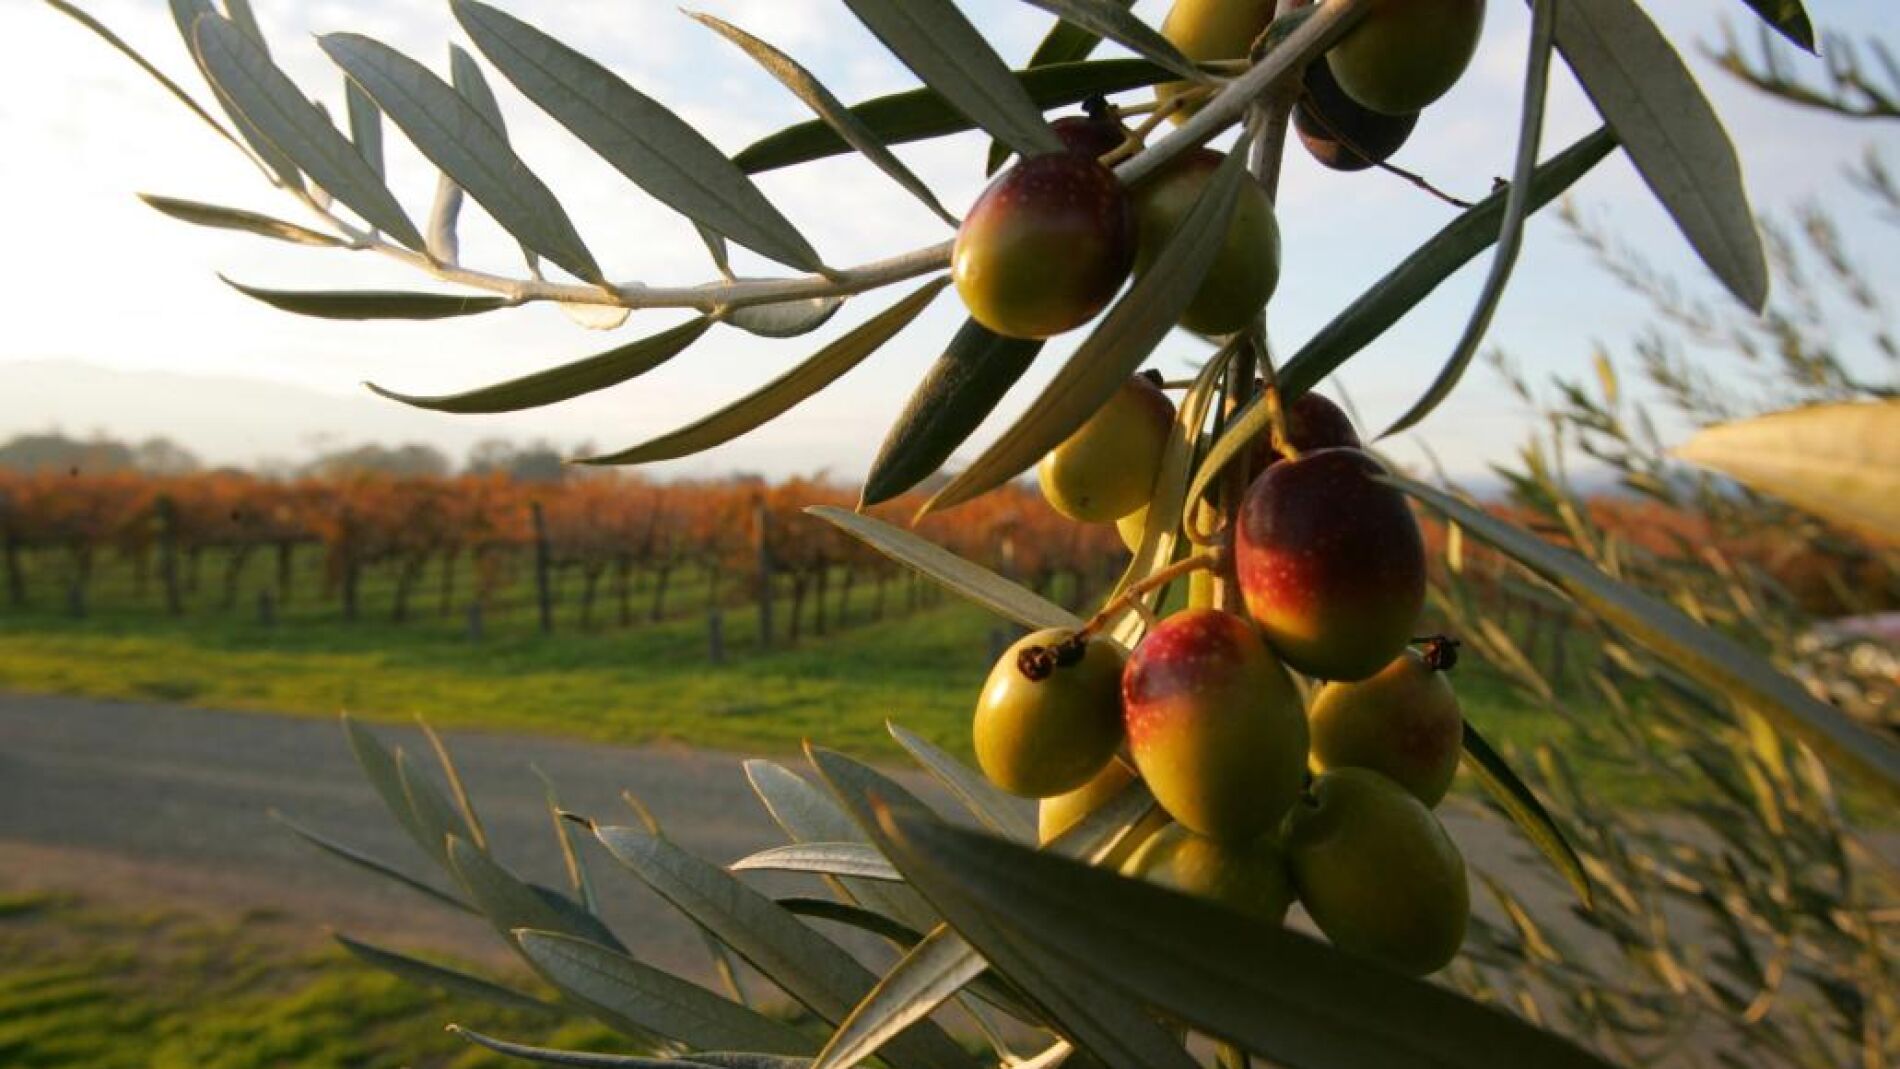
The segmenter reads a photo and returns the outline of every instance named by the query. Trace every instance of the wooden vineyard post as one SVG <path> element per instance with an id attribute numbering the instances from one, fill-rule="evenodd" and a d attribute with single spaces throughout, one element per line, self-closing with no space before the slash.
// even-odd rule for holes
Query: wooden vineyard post
<path id="1" fill-rule="evenodd" d="M 169 495 L 158 497 L 155 504 L 160 576 L 168 614 L 175 617 L 183 615 L 183 606 L 176 540 L 177 515 L 176 504 Z"/>
<path id="2" fill-rule="evenodd" d="M 769 514 L 763 496 L 754 501 L 754 532 L 759 588 L 759 636 L 761 649 L 769 649 L 772 643 L 773 629 L 773 575 L 769 541 Z"/>
<path id="3" fill-rule="evenodd" d="M 534 542 L 534 570 L 540 633 L 545 635 L 553 633 L 553 613 L 551 583 L 551 554 L 544 510 L 539 500 L 530 503 Z"/>

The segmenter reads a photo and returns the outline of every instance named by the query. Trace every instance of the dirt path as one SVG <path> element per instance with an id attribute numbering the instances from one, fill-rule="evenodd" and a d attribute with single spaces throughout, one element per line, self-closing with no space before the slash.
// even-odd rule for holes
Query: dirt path
<path id="1" fill-rule="evenodd" d="M 391 820 L 357 768 L 335 722 L 167 706 L 0 693 L 0 892 L 34 889 L 66 890 L 134 908 L 161 905 L 271 914 L 278 922 L 317 933 L 325 926 L 401 946 L 428 946 L 476 959 L 506 956 L 498 940 L 481 923 L 318 852 L 267 817 L 273 807 L 311 828 L 423 877 L 432 868 Z M 748 787 L 737 755 L 680 748 L 622 748 L 516 735 L 452 732 L 446 737 L 500 858 L 523 876 L 558 886 L 564 879 L 535 766 L 554 779 L 567 809 L 631 824 L 618 792 L 631 787 L 653 808 L 673 838 L 709 859 L 725 862 L 781 840 Z M 704 954 L 692 930 L 597 849 L 591 856 L 608 921 L 645 960 L 702 975 Z M 1446 819 L 1474 864 L 1510 869 L 1531 855 L 1509 830 L 1454 810 Z M 428 748 L 415 729 L 377 726 L 384 739 L 425 755 Z M 921 777 L 905 774 L 906 782 L 933 797 Z"/>

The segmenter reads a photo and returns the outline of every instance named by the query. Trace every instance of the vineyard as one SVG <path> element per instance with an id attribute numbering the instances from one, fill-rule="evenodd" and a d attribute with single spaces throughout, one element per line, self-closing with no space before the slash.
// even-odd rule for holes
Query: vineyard
<path id="1" fill-rule="evenodd" d="M 0 475 L 0 538 L 7 609 L 57 610 L 79 619 L 103 611 L 248 617 L 266 628 L 315 619 L 403 624 L 449 619 L 475 641 L 495 630 L 596 631 L 631 628 L 687 617 L 704 617 L 711 661 L 725 658 L 727 611 L 745 609 L 757 648 L 769 648 L 916 609 L 940 596 L 878 554 L 802 513 L 807 505 L 856 503 L 852 491 L 822 481 L 795 479 L 771 486 L 756 480 L 658 484 L 610 474 L 541 484 L 494 476 L 269 480 L 232 472 L 174 477 L 54 473 Z M 1064 524 L 1033 491 L 1019 488 L 922 524 L 931 538 L 1047 593 L 1078 603 L 1117 576 L 1127 557 L 1113 528 Z M 917 502 L 900 500 L 877 510 L 887 518 L 906 517 Z"/>

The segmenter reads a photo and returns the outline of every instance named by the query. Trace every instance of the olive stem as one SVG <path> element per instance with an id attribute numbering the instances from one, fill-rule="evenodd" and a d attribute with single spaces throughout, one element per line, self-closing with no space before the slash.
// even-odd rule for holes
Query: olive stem
<path id="1" fill-rule="evenodd" d="M 1135 611 L 1151 621 L 1153 616 L 1141 601 L 1143 596 L 1184 576 L 1203 570 L 1218 570 L 1224 566 L 1227 554 L 1218 546 L 1194 554 L 1157 571 L 1131 584 L 1118 596 L 1106 604 L 1076 632 L 1072 641 L 1086 641 L 1100 631 L 1113 618 L 1125 611 Z"/>
<path id="2" fill-rule="evenodd" d="M 1323 129 L 1327 135 L 1376 168 L 1405 180 L 1432 196 L 1460 210 L 1467 210 L 1474 206 L 1472 202 L 1459 198 L 1437 187 L 1421 175 L 1382 160 L 1376 160 L 1347 134 L 1339 129 L 1316 109 L 1310 109 L 1306 114 Z"/>
<path id="3" fill-rule="evenodd" d="M 1176 113 L 1211 96 L 1213 91 L 1207 87 L 1192 87 L 1177 95 L 1151 105 L 1144 120 L 1132 131 L 1125 131 L 1123 144 L 1101 157 L 1104 165 L 1112 167 L 1142 151 L 1145 146 L 1147 137 L 1164 121 Z"/>

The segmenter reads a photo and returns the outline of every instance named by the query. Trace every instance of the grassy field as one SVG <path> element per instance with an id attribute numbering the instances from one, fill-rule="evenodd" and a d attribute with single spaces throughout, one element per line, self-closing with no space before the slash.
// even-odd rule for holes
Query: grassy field
<path id="1" fill-rule="evenodd" d="M 631 1053 L 601 1026 L 564 1017 L 555 1019 L 437 994 L 361 964 L 336 947 L 293 934 L 261 915 L 214 921 L 174 911 L 120 912 L 49 894 L 0 897 L 0 1064 L 19 1069 L 75 1065 L 95 1069 L 234 1069 L 294 1065 L 307 1069 L 479 1069 L 521 1064 L 497 1057 L 444 1030 L 446 1022 L 522 1042 Z M 521 977 L 518 984 L 532 990 L 532 978 Z"/>

